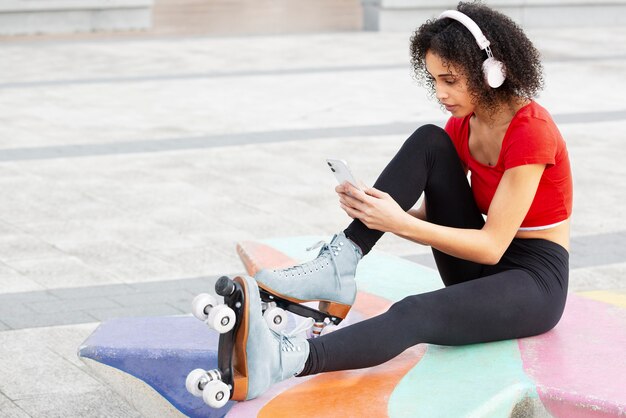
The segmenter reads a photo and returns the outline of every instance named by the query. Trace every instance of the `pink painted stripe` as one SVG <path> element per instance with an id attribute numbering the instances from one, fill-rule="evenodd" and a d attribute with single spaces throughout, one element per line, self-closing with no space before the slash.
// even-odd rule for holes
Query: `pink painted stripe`
<path id="1" fill-rule="evenodd" d="M 518 340 L 524 367 L 529 376 L 535 381 L 540 398 L 550 413 L 557 417 L 575 418 L 580 417 L 600 417 L 626 415 L 626 310 L 615 306 L 582 298 L 570 293 L 564 315 L 555 329 L 543 335 Z"/>

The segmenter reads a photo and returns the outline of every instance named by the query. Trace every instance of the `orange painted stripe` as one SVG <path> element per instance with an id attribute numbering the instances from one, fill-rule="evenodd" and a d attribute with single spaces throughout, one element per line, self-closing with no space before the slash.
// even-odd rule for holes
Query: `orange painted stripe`
<path id="1" fill-rule="evenodd" d="M 426 345 L 421 344 L 409 349 L 399 356 L 381 365 L 365 369 L 324 373 L 291 388 L 268 402 L 260 411 L 258 417 L 291 417 L 296 416 L 319 417 L 339 416 L 344 417 L 354 416 L 361 417 L 383 417 L 388 415 L 388 401 L 393 391 L 400 381 L 421 359 L 426 351 Z M 359 292 L 353 308 L 368 318 L 386 311 L 390 305 L 389 301 L 378 296 L 364 292 Z"/>
<path id="2" fill-rule="evenodd" d="M 325 373 L 293 387 L 270 401 L 262 408 L 258 416 L 265 418 L 302 416 L 311 417 L 347 417 L 351 416 L 364 417 L 381 417 L 388 416 L 388 401 L 393 391 L 402 378 L 420 361 L 426 350 L 426 345 L 417 345 L 395 358 L 381 365 L 372 368 L 356 370 Z"/>
<path id="3" fill-rule="evenodd" d="M 247 271 L 250 276 L 254 276 L 258 271 L 264 268 L 275 269 L 279 269 L 293 266 L 299 264 L 299 262 L 279 251 L 265 244 L 252 241 L 242 241 L 236 245 L 237 252 Z"/>

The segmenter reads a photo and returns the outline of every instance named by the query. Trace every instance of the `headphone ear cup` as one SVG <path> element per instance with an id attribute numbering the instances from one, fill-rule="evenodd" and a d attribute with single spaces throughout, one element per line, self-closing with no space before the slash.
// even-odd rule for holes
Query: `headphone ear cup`
<path id="1" fill-rule="evenodd" d="M 506 78 L 506 70 L 503 63 L 499 61 L 492 57 L 488 57 L 483 63 L 482 67 L 485 80 L 490 87 L 495 88 L 500 87 L 504 82 Z"/>

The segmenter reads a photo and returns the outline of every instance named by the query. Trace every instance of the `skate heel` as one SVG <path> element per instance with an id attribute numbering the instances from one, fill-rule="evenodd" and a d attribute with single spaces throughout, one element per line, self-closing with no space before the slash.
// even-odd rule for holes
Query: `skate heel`
<path id="1" fill-rule="evenodd" d="M 340 319 L 344 319 L 347 315 L 351 308 L 351 305 L 347 305 L 334 302 L 320 301 L 319 304 L 319 310 L 326 313 L 330 316 L 335 317 Z"/>

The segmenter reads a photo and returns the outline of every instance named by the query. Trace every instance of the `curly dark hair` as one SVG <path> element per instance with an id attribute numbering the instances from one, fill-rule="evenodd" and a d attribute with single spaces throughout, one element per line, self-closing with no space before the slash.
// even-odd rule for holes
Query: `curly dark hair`
<path id="1" fill-rule="evenodd" d="M 533 98 L 543 87 L 543 78 L 539 52 L 517 24 L 506 16 L 478 2 L 460 2 L 456 9 L 465 14 L 475 21 L 491 44 L 490 48 L 495 58 L 504 63 L 506 70 L 506 80 L 499 88 L 491 88 L 486 84 L 482 71 L 482 63 L 487 57 L 486 52 L 480 49 L 470 31 L 458 21 L 448 18 L 429 20 L 415 31 L 410 40 L 411 61 L 417 82 L 427 88 L 430 98 L 435 96 L 435 84 L 425 65 L 425 56 L 429 51 L 440 57 L 446 66 L 452 66 L 467 77 L 468 89 L 474 101 L 491 114 L 495 113 L 499 106 L 516 100 Z"/>

